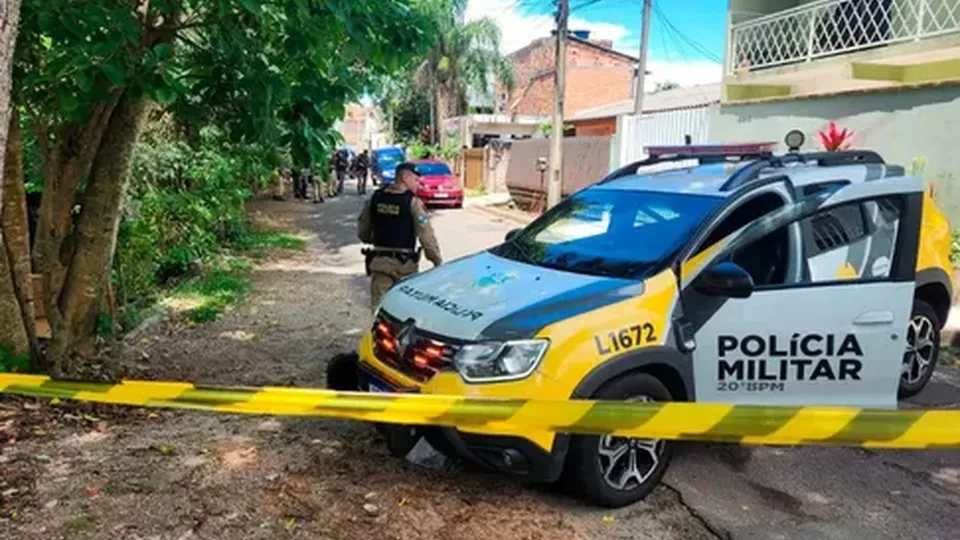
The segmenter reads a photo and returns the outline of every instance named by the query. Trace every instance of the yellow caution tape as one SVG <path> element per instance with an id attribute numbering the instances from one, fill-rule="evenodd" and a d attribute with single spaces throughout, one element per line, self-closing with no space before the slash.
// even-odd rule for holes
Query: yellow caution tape
<path id="1" fill-rule="evenodd" d="M 829 407 L 776 407 L 697 403 L 635 403 L 579 400 L 559 401 L 512 399 L 481 399 L 439 395 L 339 392 L 316 389 L 268 387 L 252 388 L 211 387 L 175 382 L 125 381 L 114 384 L 56 381 L 44 376 L 0 374 L 0 393 L 136 406 L 173 408 L 260 415 L 333 417 L 383 423 L 483 427 L 493 432 L 507 428 L 585 434 L 608 434 L 630 437 L 731 442 L 747 444 L 782 445 L 812 444 L 898 448 L 960 448 L 960 410 L 882 410 Z"/>

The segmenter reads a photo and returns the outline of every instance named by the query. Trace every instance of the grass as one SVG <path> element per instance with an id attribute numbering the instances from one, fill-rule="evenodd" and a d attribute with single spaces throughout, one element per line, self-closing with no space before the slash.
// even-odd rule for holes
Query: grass
<path id="1" fill-rule="evenodd" d="M 222 254 L 209 261 L 200 276 L 184 283 L 174 289 L 162 303 L 175 312 L 183 313 L 191 323 L 201 323 L 215 321 L 232 305 L 242 301 L 252 289 L 252 268 L 251 259 L 262 259 L 274 250 L 305 250 L 306 242 L 303 238 L 290 234 L 274 231 L 252 228 L 231 245 L 232 253 Z"/>
<path id="2" fill-rule="evenodd" d="M 225 257 L 215 263 L 198 278 L 187 282 L 175 290 L 166 303 L 176 311 L 184 312 L 189 320 L 195 323 L 200 323 L 214 321 L 231 305 L 241 301 L 252 289 L 252 266 L 246 259 L 235 257 Z"/>
<path id="3" fill-rule="evenodd" d="M 960 367 L 960 348 L 951 346 L 941 346 L 940 360 L 942 365 Z"/>
<path id="4" fill-rule="evenodd" d="M 12 348 L 7 345 L 0 345 L 0 373 L 29 373 L 31 364 L 29 354 L 15 354 Z"/>
<path id="5" fill-rule="evenodd" d="M 292 250 L 301 251 L 305 249 L 306 245 L 306 241 L 302 238 L 291 234 L 254 228 L 234 243 L 233 247 L 239 252 L 250 256 L 254 258 L 263 258 L 271 249 Z"/>

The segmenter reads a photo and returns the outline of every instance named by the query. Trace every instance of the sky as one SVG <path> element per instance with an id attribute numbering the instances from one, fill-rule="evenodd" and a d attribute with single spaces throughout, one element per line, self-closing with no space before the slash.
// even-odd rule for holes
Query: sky
<path id="1" fill-rule="evenodd" d="M 648 70 L 652 73 L 646 77 L 645 86 L 649 92 L 660 82 L 669 80 L 684 86 L 721 82 L 724 48 L 727 0 L 653 0 L 655 9 L 651 20 L 648 59 Z M 640 43 L 642 0 L 570 0 L 571 11 L 569 30 L 591 30 L 591 39 L 609 39 L 614 41 L 614 48 L 633 56 L 638 56 Z M 537 37 L 549 36 L 555 24 L 551 11 L 553 3 L 549 0 L 468 0 L 467 20 L 488 17 L 497 22 L 502 34 L 501 50 L 506 53 L 519 49 Z"/>

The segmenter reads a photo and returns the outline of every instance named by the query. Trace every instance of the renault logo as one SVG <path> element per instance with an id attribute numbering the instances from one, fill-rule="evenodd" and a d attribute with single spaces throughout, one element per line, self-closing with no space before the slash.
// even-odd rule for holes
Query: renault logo
<path id="1" fill-rule="evenodd" d="M 414 331 L 415 327 L 415 321 L 411 319 L 402 324 L 397 335 L 397 351 L 400 358 L 405 357 L 407 350 L 413 342 Z"/>

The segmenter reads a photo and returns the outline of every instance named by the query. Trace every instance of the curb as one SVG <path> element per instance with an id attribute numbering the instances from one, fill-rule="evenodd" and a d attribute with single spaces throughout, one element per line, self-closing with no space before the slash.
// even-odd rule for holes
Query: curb
<path id="1" fill-rule="evenodd" d="M 527 225 L 535 219 L 534 215 L 527 216 L 520 214 L 516 211 L 505 210 L 494 206 L 475 206 L 468 209 L 480 213 L 485 214 L 489 217 L 506 220 L 521 225 Z"/>

